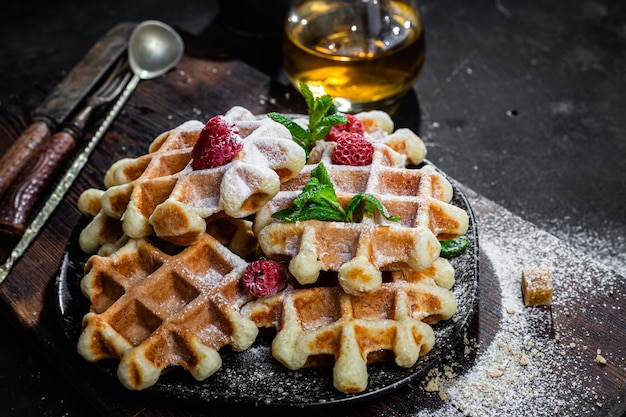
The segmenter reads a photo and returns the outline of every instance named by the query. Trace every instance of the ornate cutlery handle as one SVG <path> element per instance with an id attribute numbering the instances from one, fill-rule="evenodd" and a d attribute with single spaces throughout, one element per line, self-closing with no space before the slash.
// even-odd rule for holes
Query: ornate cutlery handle
<path id="1" fill-rule="evenodd" d="M 4 193 L 26 165 L 40 149 L 43 143 L 49 138 L 51 133 L 50 127 L 46 121 L 42 120 L 36 120 L 25 130 L 0 159 L 0 196 Z"/>
<path id="2" fill-rule="evenodd" d="M 16 178 L 4 197 L 5 204 L 0 207 L 0 243 L 12 242 L 22 235 L 26 227 L 31 213 L 39 199 L 53 179 L 59 167 L 69 156 L 75 147 L 76 141 L 69 129 L 56 132 L 44 146 L 35 161 L 23 170 L 21 174 Z"/>

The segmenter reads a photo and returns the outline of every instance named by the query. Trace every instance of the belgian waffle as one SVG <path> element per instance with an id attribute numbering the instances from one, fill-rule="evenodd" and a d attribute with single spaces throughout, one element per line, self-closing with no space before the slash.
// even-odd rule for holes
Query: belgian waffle
<path id="1" fill-rule="evenodd" d="M 449 290 L 454 282 L 454 269 L 439 254 L 439 240 L 463 235 L 469 226 L 466 212 L 450 204 L 452 185 L 432 168 L 406 169 L 407 165 L 422 163 L 426 153 L 423 142 L 408 129 L 395 130 L 388 114 L 374 111 L 357 115 L 375 149 L 374 164 L 362 168 L 331 164 L 334 142 L 318 142 L 305 166 L 304 152 L 283 126 L 265 118 L 258 118 L 242 107 L 235 107 L 223 116 L 236 124 L 244 140 L 244 149 L 233 161 L 221 167 L 195 171 L 190 167 L 191 151 L 204 124 L 193 120 L 156 137 L 145 156 L 117 161 L 104 178 L 105 190 L 86 190 L 78 201 L 81 212 L 94 218 L 80 235 L 80 246 L 86 253 L 96 253 L 87 263 L 81 289 L 91 303 L 78 344 L 79 353 L 91 362 L 110 357 L 119 359 L 118 376 L 124 386 L 137 391 L 152 386 L 169 367 L 185 367 L 198 381 L 207 378 L 221 367 L 220 349 L 227 344 L 237 351 L 251 347 L 260 327 L 274 327 L 278 331 L 272 345 L 273 356 L 290 369 L 334 363 L 334 385 L 340 392 L 358 392 L 367 388 L 367 363 L 394 359 L 400 367 L 410 367 L 434 345 L 434 334 L 429 324 L 452 317 L 457 303 Z M 383 216 L 365 217 L 358 223 L 325 222 L 314 220 L 292 223 L 274 221 L 270 215 L 290 204 L 310 177 L 310 171 L 322 161 L 328 169 L 343 207 L 358 192 L 373 194 L 401 222 L 388 222 Z M 260 241 L 257 255 L 290 260 L 290 270 L 296 279 L 277 296 L 254 299 L 242 289 L 241 277 L 247 264 L 243 259 L 256 250 Z M 246 216 L 256 213 L 253 224 Z"/>
<path id="2" fill-rule="evenodd" d="M 221 367 L 221 360 L 218 350 L 228 343 L 236 350 L 244 350 L 252 344 L 258 332 L 256 325 L 240 314 L 239 308 L 252 298 L 241 288 L 240 279 L 247 265 L 239 256 L 235 255 L 206 233 L 197 243 L 186 248 L 176 247 L 163 241 L 158 242 L 145 239 L 131 239 L 112 255 L 106 257 L 95 255 L 90 258 L 85 267 L 86 274 L 81 282 L 81 290 L 91 302 L 91 308 L 83 320 L 83 330 L 78 342 L 78 351 L 87 360 L 96 361 L 106 358 L 119 358 L 118 377 L 125 387 L 135 390 L 144 389 L 156 383 L 162 372 L 169 367 L 180 366 L 186 369 L 198 380 L 204 380 Z"/>
<path id="3" fill-rule="evenodd" d="M 193 244 L 206 229 L 205 219 L 214 214 L 223 211 L 231 217 L 242 218 L 254 213 L 278 192 L 281 183 L 295 176 L 305 163 L 305 152 L 292 141 L 290 132 L 283 126 L 269 119 L 255 120 L 251 114 L 238 110 L 226 113 L 225 118 L 235 123 L 244 137 L 242 150 L 234 160 L 222 166 L 207 169 L 193 170 L 190 164 L 192 148 L 203 126 L 200 122 L 190 121 L 158 137 L 150 147 L 148 154 L 134 159 L 126 159 L 116 162 L 107 173 L 105 179 L 106 189 L 101 199 L 103 210 L 107 216 L 121 219 L 124 233 L 132 238 L 141 238 L 153 234 L 176 244 L 184 245 Z"/>
<path id="4" fill-rule="evenodd" d="M 360 294 L 376 290 L 382 282 L 382 271 L 406 269 L 420 270 L 431 264 L 439 255 L 440 247 L 439 240 L 457 237 L 466 233 L 469 220 L 466 211 L 450 204 L 453 191 L 451 184 L 431 166 L 427 165 L 420 169 L 408 169 L 397 166 L 389 155 L 396 154 L 387 145 L 375 144 L 374 162 L 365 166 L 332 165 L 331 158 L 334 142 L 319 142 L 312 151 L 309 162 L 297 176 L 281 185 L 281 191 L 256 214 L 255 227 L 261 250 L 267 257 L 289 260 L 289 270 L 301 284 L 310 284 L 316 281 L 320 271 L 338 271 L 340 284 L 347 293 Z M 345 206 L 354 195 L 360 192 L 372 194 L 383 204 L 391 215 L 400 217 L 400 222 L 390 222 L 379 214 L 373 217 L 364 216 L 361 222 L 351 223 L 310 220 L 291 223 L 272 220 L 271 214 L 290 205 L 310 178 L 310 172 L 320 161 L 324 163 L 334 184 L 339 202 Z"/>
<path id="5" fill-rule="evenodd" d="M 410 165 L 417 165 L 424 161 L 427 153 L 427 149 L 421 138 L 408 128 L 401 128 L 394 130 L 394 123 L 388 113 L 378 110 L 367 111 L 353 115 L 363 124 L 364 130 L 364 138 L 375 145 L 386 145 L 385 149 L 386 163 L 392 163 L 398 167 Z M 294 121 L 306 129 L 308 122 L 308 117 L 295 117 Z"/>
<path id="6" fill-rule="evenodd" d="M 427 151 L 425 144 L 414 132 L 407 128 L 394 129 L 394 124 L 388 113 L 378 110 L 358 113 L 354 116 L 361 121 L 364 127 L 366 139 L 374 144 L 381 143 L 386 145 L 406 158 L 405 165 L 413 164 L 417 165 L 424 161 Z"/>
<path id="7" fill-rule="evenodd" d="M 363 391 L 367 386 L 368 375 L 367 364 L 390 359 L 391 352 L 397 365 L 408 368 L 414 365 L 419 357 L 430 351 L 434 343 L 434 334 L 430 324 L 451 318 L 456 311 L 456 300 L 448 288 L 453 284 L 454 270 L 446 260 L 439 258 L 424 270 L 406 275 L 401 271 L 393 272 L 390 282 L 385 282 L 376 291 L 358 297 L 348 294 L 339 286 L 296 287 L 292 285 L 273 297 L 260 298 L 243 306 L 242 313 L 261 327 L 275 327 L 277 332 L 272 344 L 272 355 L 290 370 L 334 363 L 333 382 L 336 389 L 346 393 Z"/>

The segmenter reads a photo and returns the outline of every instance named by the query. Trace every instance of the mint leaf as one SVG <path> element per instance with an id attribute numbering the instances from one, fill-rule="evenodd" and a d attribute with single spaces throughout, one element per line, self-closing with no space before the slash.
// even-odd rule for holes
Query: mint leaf
<path id="1" fill-rule="evenodd" d="M 275 121 L 280 123 L 284 125 L 290 132 L 294 136 L 298 138 L 303 141 L 307 141 L 310 140 L 310 133 L 305 129 L 297 123 L 291 119 L 279 113 L 275 112 L 271 112 L 266 115 Z"/>
<path id="2" fill-rule="evenodd" d="M 284 125 L 290 132 L 294 141 L 300 145 L 305 151 L 308 160 L 310 150 L 318 140 L 323 140 L 334 125 L 348 123 L 348 119 L 344 116 L 337 114 L 336 109 L 333 104 L 332 99 L 328 94 L 315 98 L 309 87 L 302 81 L 299 85 L 301 93 L 307 106 L 309 119 L 307 129 L 305 129 L 284 115 L 274 112 L 267 114 L 271 119 Z"/>
<path id="3" fill-rule="evenodd" d="M 345 212 L 338 200 L 332 181 L 324 164 L 320 162 L 311 172 L 309 181 L 305 185 L 302 192 L 296 197 L 290 206 L 273 214 L 272 217 L 281 220 L 290 222 L 315 219 L 330 221 L 344 221 L 345 216 Z"/>
<path id="4" fill-rule="evenodd" d="M 391 216 L 381 202 L 373 195 L 366 193 L 357 193 L 351 200 L 345 210 L 339 202 L 332 181 L 324 163 L 319 163 L 311 172 L 311 178 L 305 185 L 302 192 L 297 196 L 289 207 L 274 213 L 272 217 L 279 220 L 290 222 L 309 220 L 314 219 L 328 221 L 355 222 L 355 214 L 360 207 L 368 215 L 373 216 L 377 210 L 386 218 L 391 221 L 400 221 L 400 216 Z"/>
<path id="5" fill-rule="evenodd" d="M 317 180 L 320 184 L 329 185 L 335 187 L 326 168 L 324 162 L 318 164 L 315 168 L 312 169 L 310 175 L 312 180 Z"/>
<path id="6" fill-rule="evenodd" d="M 310 114 L 312 110 L 315 106 L 314 105 L 315 100 L 313 94 L 307 84 L 303 82 L 300 82 L 299 85 L 300 90 L 303 97 L 305 101 L 305 103 Z"/>
<path id="7" fill-rule="evenodd" d="M 345 212 L 343 208 L 339 202 L 335 193 L 334 187 L 323 186 L 319 189 L 317 204 L 325 204 L 333 208 L 342 218 L 345 217 Z"/>
<path id="8" fill-rule="evenodd" d="M 335 125 L 348 123 L 348 119 L 344 116 L 339 114 L 331 114 L 326 116 L 325 116 L 318 126 L 314 127 L 316 128 L 311 131 L 311 137 L 317 140 L 321 140 L 325 139 L 331 128 Z"/>
<path id="9" fill-rule="evenodd" d="M 310 220 L 335 221 L 343 221 L 343 216 L 331 207 L 314 204 L 301 208 L 294 206 L 290 206 L 273 214 L 272 217 L 282 221 L 291 222 Z"/>
<path id="10" fill-rule="evenodd" d="M 346 214 L 338 201 L 332 181 L 323 163 L 319 163 L 311 172 L 311 178 L 305 185 L 301 194 L 294 200 L 292 204 L 302 209 L 308 203 L 314 203 L 319 206 L 326 206 L 332 208 L 342 217 Z"/>
<path id="11" fill-rule="evenodd" d="M 450 258 L 455 257 L 461 254 L 469 245 L 469 239 L 465 236 L 461 236 L 454 239 L 440 241 L 441 246 L 441 250 L 440 255 L 445 258 Z"/>
<path id="12" fill-rule="evenodd" d="M 366 193 L 357 193 L 350 201 L 346 209 L 346 217 L 345 221 L 350 222 L 354 222 L 354 214 L 361 204 L 364 212 L 371 216 L 374 216 L 377 209 L 387 220 L 395 222 L 400 220 L 400 216 L 391 216 L 381 202 L 373 195 Z"/>
<path id="13" fill-rule="evenodd" d="M 297 123 L 285 116 L 279 113 L 275 112 L 271 112 L 267 114 L 269 118 L 283 125 L 288 129 L 292 136 L 292 138 L 299 146 L 303 148 L 306 154 L 307 160 L 309 156 L 309 148 L 308 144 L 312 141 L 310 132 L 305 129 Z"/>
<path id="14" fill-rule="evenodd" d="M 325 138 L 332 126 L 339 124 L 348 123 L 348 119 L 344 116 L 337 114 L 336 109 L 333 104 L 332 99 L 329 95 L 323 95 L 315 100 L 312 110 L 309 110 L 309 131 L 314 142 Z"/>
<path id="15" fill-rule="evenodd" d="M 319 184 L 313 187 L 309 187 L 300 194 L 295 198 L 292 204 L 300 208 L 304 207 L 308 202 L 318 202 L 319 200 L 332 202 L 333 196 L 336 200 L 336 196 L 334 192 L 334 189 L 326 185 Z"/>

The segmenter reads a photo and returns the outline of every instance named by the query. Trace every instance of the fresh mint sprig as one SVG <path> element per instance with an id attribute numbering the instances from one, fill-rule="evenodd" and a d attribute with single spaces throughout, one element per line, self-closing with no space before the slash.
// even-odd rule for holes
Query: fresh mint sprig
<path id="1" fill-rule="evenodd" d="M 348 123 L 348 119 L 345 116 L 338 114 L 330 96 L 328 94 L 315 98 L 309 87 L 301 81 L 300 86 L 301 93 L 307 106 L 309 121 L 306 129 L 282 114 L 275 112 L 268 113 L 268 117 L 275 121 L 284 125 L 290 132 L 294 141 L 300 145 L 305 151 L 308 159 L 310 150 L 318 140 L 323 140 L 334 125 Z"/>
<path id="2" fill-rule="evenodd" d="M 361 207 L 363 212 L 373 216 L 377 210 L 387 219 L 395 222 L 400 220 L 400 216 L 391 216 L 381 202 L 371 194 L 361 193 L 354 195 L 345 210 L 339 202 L 331 179 L 324 164 L 320 163 L 311 172 L 311 178 L 304 187 L 302 193 L 297 196 L 290 206 L 273 214 L 272 218 L 288 222 L 292 222 L 316 219 L 326 221 L 353 222 L 357 221 L 356 214 Z"/>

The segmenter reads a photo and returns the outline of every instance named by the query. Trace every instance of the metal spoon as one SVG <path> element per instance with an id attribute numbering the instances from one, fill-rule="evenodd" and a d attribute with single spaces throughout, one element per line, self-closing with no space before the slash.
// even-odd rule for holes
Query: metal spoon
<path id="1" fill-rule="evenodd" d="M 155 78 L 165 73 L 181 60 L 184 50 L 184 44 L 179 34 L 171 27 L 159 21 L 149 20 L 137 25 L 130 36 L 128 51 L 129 62 L 133 75 L 123 92 L 107 115 L 102 124 L 80 154 L 76 158 L 58 185 L 41 210 L 24 233 L 22 237 L 5 262 L 0 268 L 0 285 L 4 280 L 15 263 L 24 253 L 45 224 L 72 185 L 74 181 L 87 162 L 91 154 L 125 104 L 140 81 Z"/>
<path id="2" fill-rule="evenodd" d="M 141 23 L 135 28 L 131 35 L 128 48 L 129 63 L 134 75 L 126 89 L 132 92 L 140 80 L 151 79 L 160 76 L 177 64 L 182 57 L 184 50 L 184 44 L 179 34 L 169 26 L 159 21 L 149 20 Z"/>

